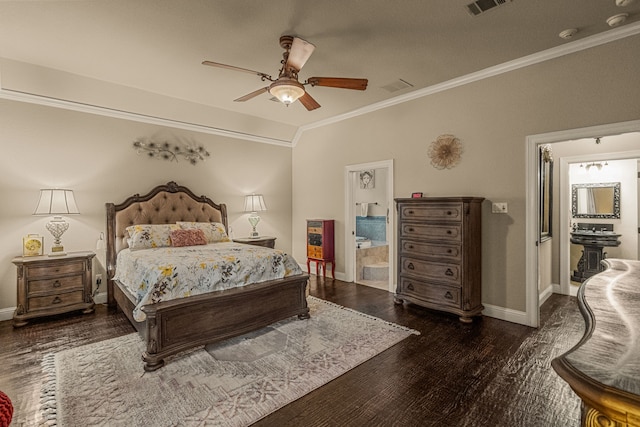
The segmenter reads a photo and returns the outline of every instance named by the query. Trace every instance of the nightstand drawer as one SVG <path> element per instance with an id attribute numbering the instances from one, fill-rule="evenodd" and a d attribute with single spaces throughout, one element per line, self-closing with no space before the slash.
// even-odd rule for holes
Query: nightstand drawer
<path id="1" fill-rule="evenodd" d="M 27 285 L 28 289 L 28 295 L 39 294 L 53 291 L 55 292 L 66 291 L 74 289 L 83 289 L 83 275 L 76 275 L 74 276 L 69 276 L 58 278 L 35 280 L 29 280 Z"/>
<path id="2" fill-rule="evenodd" d="M 29 310 L 53 309 L 83 303 L 83 291 L 81 290 L 72 292 L 38 297 L 32 297 L 28 299 Z"/>
<path id="3" fill-rule="evenodd" d="M 74 273 L 83 273 L 85 264 L 82 260 L 76 262 L 68 262 L 58 265 L 28 266 L 26 270 L 27 278 L 30 279 L 39 277 L 56 276 L 64 275 Z"/>

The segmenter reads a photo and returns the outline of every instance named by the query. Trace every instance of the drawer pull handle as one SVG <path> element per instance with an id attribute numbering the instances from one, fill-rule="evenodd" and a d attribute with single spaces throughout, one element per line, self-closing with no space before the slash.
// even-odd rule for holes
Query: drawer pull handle
<path id="1" fill-rule="evenodd" d="M 411 210 L 406 211 L 409 213 L 407 214 L 414 214 L 414 212 L 415 211 Z"/>
<path id="2" fill-rule="evenodd" d="M 413 232 L 414 230 L 414 228 L 410 228 L 412 227 L 408 228 L 408 231 Z"/>
<path id="3" fill-rule="evenodd" d="M 409 263 L 407 266 L 408 269 L 413 270 L 416 268 L 414 266 L 413 263 Z"/>
<path id="4" fill-rule="evenodd" d="M 452 230 L 447 230 L 447 234 L 450 235 L 452 234 Z"/>
<path id="5" fill-rule="evenodd" d="M 447 291 L 445 294 L 445 298 L 450 300 L 453 299 L 453 296 L 450 291 Z"/>
<path id="6" fill-rule="evenodd" d="M 409 248 L 407 249 L 414 249 L 414 247 L 415 246 L 411 245 L 406 246 Z"/>
<path id="7" fill-rule="evenodd" d="M 53 283 L 53 287 L 56 288 L 60 287 L 62 286 L 59 280 L 57 280 Z"/>
<path id="8" fill-rule="evenodd" d="M 450 215 L 448 216 L 452 215 L 452 211 L 447 211 L 447 215 Z"/>
<path id="9" fill-rule="evenodd" d="M 407 289 L 412 290 L 413 292 L 414 288 L 414 287 L 412 283 L 410 283 L 407 285 Z"/>
<path id="10" fill-rule="evenodd" d="M 448 249 L 447 252 L 447 253 L 451 254 L 453 252 L 452 249 Z"/>
<path id="11" fill-rule="evenodd" d="M 449 276 L 453 276 L 454 275 L 453 271 L 449 268 L 447 268 L 446 272 L 445 270 L 445 275 Z"/>
<path id="12" fill-rule="evenodd" d="M 52 304 L 58 304 L 62 302 L 62 299 L 61 301 L 60 297 L 57 296 L 53 299 Z"/>

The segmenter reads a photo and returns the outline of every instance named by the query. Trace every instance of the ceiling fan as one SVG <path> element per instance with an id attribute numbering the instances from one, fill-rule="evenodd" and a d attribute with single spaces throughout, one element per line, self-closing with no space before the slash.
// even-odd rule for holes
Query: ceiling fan
<path id="1" fill-rule="evenodd" d="M 284 49 L 282 65 L 277 79 L 273 79 L 269 74 L 234 66 L 205 60 L 201 64 L 216 67 L 259 75 L 262 81 L 271 81 L 269 85 L 234 100 L 238 102 L 245 102 L 267 91 L 287 106 L 299 99 L 306 109 L 310 111 L 321 107 L 313 97 L 306 91 L 304 85 L 320 86 L 358 90 L 366 90 L 368 79 L 352 78 L 320 77 L 311 77 L 301 84 L 298 80 L 298 74 L 315 49 L 314 45 L 298 37 L 286 35 L 280 37 L 280 46 Z"/>

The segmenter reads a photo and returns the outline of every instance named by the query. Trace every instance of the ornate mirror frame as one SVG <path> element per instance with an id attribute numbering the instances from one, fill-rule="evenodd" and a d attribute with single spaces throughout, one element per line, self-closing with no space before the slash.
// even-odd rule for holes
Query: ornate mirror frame
<path id="1" fill-rule="evenodd" d="M 539 178 L 540 214 L 539 225 L 540 223 L 539 238 L 540 242 L 544 242 L 552 237 L 552 215 L 553 209 L 552 205 L 553 199 L 553 159 L 550 145 L 543 145 L 539 147 Z"/>
<path id="2" fill-rule="evenodd" d="M 572 184 L 572 218 L 588 218 L 611 219 L 620 219 L 620 190 L 621 186 L 620 182 L 611 182 L 609 183 L 598 183 L 576 184 Z M 601 188 L 604 187 L 613 187 L 613 212 L 610 214 L 578 214 L 578 189 L 583 188 Z"/>

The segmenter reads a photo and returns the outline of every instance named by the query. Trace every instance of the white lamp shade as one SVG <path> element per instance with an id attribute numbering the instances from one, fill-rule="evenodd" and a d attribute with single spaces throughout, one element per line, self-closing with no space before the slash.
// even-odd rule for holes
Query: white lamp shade
<path id="1" fill-rule="evenodd" d="M 254 194 L 250 195 L 245 195 L 244 208 L 244 212 L 253 212 L 266 211 L 267 209 L 266 205 L 264 201 L 263 195 L 259 194 Z"/>
<path id="2" fill-rule="evenodd" d="M 41 189 L 39 201 L 35 211 L 32 215 L 59 215 L 80 214 L 74 196 L 73 190 L 61 189 Z"/>

